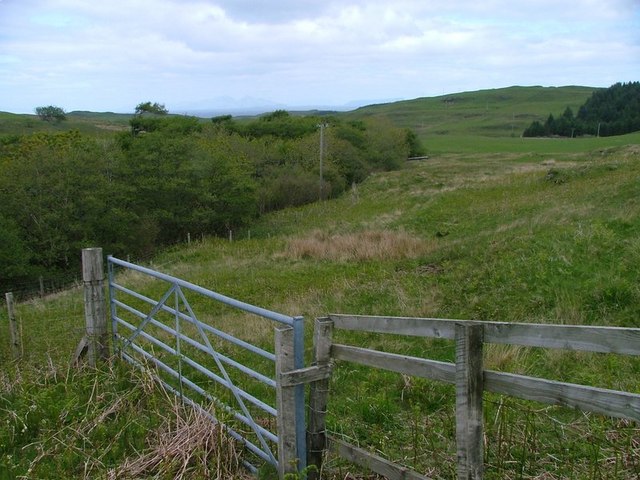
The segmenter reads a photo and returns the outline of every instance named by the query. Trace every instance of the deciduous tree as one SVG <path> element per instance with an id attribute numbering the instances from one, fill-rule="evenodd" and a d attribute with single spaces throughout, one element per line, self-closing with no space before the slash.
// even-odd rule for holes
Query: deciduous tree
<path id="1" fill-rule="evenodd" d="M 148 102 L 143 102 L 137 105 L 135 111 L 135 115 L 141 115 L 146 113 L 151 114 L 160 115 L 164 115 L 168 114 L 168 110 L 166 108 L 164 104 L 160 104 L 155 102 L 146 101 Z"/>
<path id="2" fill-rule="evenodd" d="M 63 109 L 60 107 L 50 105 L 48 106 L 41 106 L 36 108 L 35 111 L 39 118 L 44 121 L 56 123 L 66 120 L 66 115 Z"/>

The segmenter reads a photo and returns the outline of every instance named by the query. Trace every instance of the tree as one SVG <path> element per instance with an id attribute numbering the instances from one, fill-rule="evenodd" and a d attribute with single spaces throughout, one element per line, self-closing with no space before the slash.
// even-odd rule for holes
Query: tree
<path id="1" fill-rule="evenodd" d="M 523 136 L 541 136 L 545 135 L 578 136 L 586 134 L 605 136 L 626 134 L 640 129 L 640 82 L 631 82 L 626 84 L 618 83 L 606 89 L 598 89 L 578 110 L 578 114 L 574 115 L 573 110 L 567 106 L 564 113 L 556 119 L 551 114 L 541 130 L 539 121 L 535 121 L 524 131 Z"/>
<path id="2" fill-rule="evenodd" d="M 36 108 L 35 111 L 39 118 L 44 121 L 58 123 L 58 122 L 66 120 L 66 115 L 63 109 L 56 106 L 51 105 L 47 106 L 41 106 Z"/>
<path id="3" fill-rule="evenodd" d="M 164 104 L 160 104 L 156 102 L 152 103 L 148 101 L 139 104 L 136 106 L 135 113 L 137 115 L 142 115 L 146 113 L 151 114 L 160 115 L 164 115 L 168 114 L 168 110 L 166 108 Z"/>
<path id="4" fill-rule="evenodd" d="M 405 129 L 406 137 L 407 144 L 409 148 L 409 157 L 416 157 L 421 156 L 425 154 L 424 148 L 420 140 L 415 132 L 408 128 Z"/>
<path id="5" fill-rule="evenodd" d="M 29 264 L 31 256 L 21 237 L 21 233 L 19 227 L 13 219 L 0 213 L 0 287 L 5 288 L 10 288 L 11 282 L 28 276 L 30 268 Z"/>
<path id="6" fill-rule="evenodd" d="M 540 121 L 537 120 L 532 122 L 532 124 L 523 132 L 523 137 L 541 137 L 545 136 L 546 132 L 545 133 L 545 128 Z"/>
<path id="7" fill-rule="evenodd" d="M 40 133 L 22 137 L 20 141 L 2 150 L 3 161 L 0 165 L 0 215 L 9 220 L 0 226 L 10 232 L 18 228 L 18 235 L 29 255 L 29 262 L 52 272 L 78 267 L 78 250 L 101 239 L 96 237 L 96 227 L 104 216 L 114 206 L 106 203 L 114 196 L 114 186 L 110 184 L 106 173 L 114 152 L 107 150 L 104 145 L 75 131 L 55 134 Z M 111 247 L 101 242 L 101 247 Z M 0 241 L 8 240 L 5 235 Z"/>

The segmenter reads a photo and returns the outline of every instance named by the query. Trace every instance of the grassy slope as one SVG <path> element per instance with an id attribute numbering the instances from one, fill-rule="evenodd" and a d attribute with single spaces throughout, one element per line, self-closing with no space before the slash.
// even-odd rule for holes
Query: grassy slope
<path id="1" fill-rule="evenodd" d="M 251 229 L 251 238 L 230 243 L 218 240 L 177 250 L 161 258 L 164 270 L 249 302 L 310 319 L 330 312 L 586 324 L 601 324 L 639 327 L 640 301 L 635 270 L 638 261 L 640 151 L 637 146 L 605 148 L 604 144 L 594 153 L 557 155 L 552 166 L 539 154 L 445 155 L 410 165 L 403 171 L 372 176 L 355 194 L 334 201 L 281 212 L 266 217 Z M 629 447 L 638 431 L 628 424 L 487 395 L 488 478 L 536 476 L 547 470 L 568 478 L 624 478 L 640 473 L 636 447 Z M 406 381 L 400 377 L 341 364 L 334 381 L 330 420 L 332 429 L 440 479 L 453 476 L 452 388 L 428 382 Z M 534 349 L 504 347 L 488 348 L 486 361 L 489 368 L 611 388 L 640 392 L 640 362 L 614 356 L 572 354 Z M 451 342 L 411 340 L 369 335 L 340 334 L 339 340 L 405 354 L 425 355 L 440 360 L 453 360 Z M 365 232 L 397 232 L 397 245 L 382 253 L 343 255 L 313 246 L 350 242 L 353 252 L 365 250 L 370 243 Z M 408 233 L 421 242 L 415 253 L 406 251 L 402 232 Z M 626 141 L 638 144 L 639 134 L 626 137 Z M 589 434 L 591 449 L 579 440 Z M 424 445 L 436 452 L 427 456 Z"/>
<path id="2" fill-rule="evenodd" d="M 418 127 L 418 131 L 427 135 L 447 135 L 463 133 L 469 135 L 508 136 L 513 133 L 518 136 L 533 120 L 545 120 L 551 112 L 557 117 L 568 105 L 577 113 L 578 108 L 597 89 L 589 87 L 572 86 L 568 87 L 526 87 L 514 86 L 512 87 L 444 95 L 363 107 L 348 114 L 355 116 L 386 116 L 400 126 L 413 128 Z"/>
<path id="3" fill-rule="evenodd" d="M 640 134 L 601 139 L 533 140 L 481 136 L 476 121 L 449 121 L 459 129 L 426 146 L 431 152 L 430 161 L 411 163 L 402 171 L 373 175 L 354 192 L 336 200 L 267 215 L 247 232 L 236 232 L 234 243 L 213 239 L 172 250 L 156 260 L 156 268 L 242 300 L 309 319 L 332 312 L 630 326 L 639 327 L 640 297 L 637 281 L 640 223 Z M 487 395 L 487 478 L 534 478 L 546 470 L 561 478 L 629 478 L 640 473 L 637 425 Z M 335 374 L 330 411 L 331 429 L 437 478 L 453 477 L 453 395 L 449 386 L 340 365 Z M 489 368 L 639 392 L 640 362 L 614 356 L 569 354 L 532 348 L 489 348 L 485 357 Z M 340 335 L 338 340 L 401 353 L 451 361 L 453 352 L 450 342 L 414 340 L 372 335 Z M 25 330 L 40 328 L 43 311 L 53 308 L 60 323 L 69 322 L 64 313 L 67 303 L 77 310 L 80 292 L 70 292 L 48 302 L 37 301 L 19 307 Z M 54 364 L 67 357 L 77 341 L 67 326 L 52 347 L 52 334 L 37 336 L 29 348 L 32 362 L 44 361 L 37 342 L 54 354 Z M 371 232 L 391 233 L 388 249 L 365 252 L 374 242 Z M 341 256 L 328 246 L 339 243 L 353 253 Z M 553 112 L 564 109 L 562 96 L 548 105 Z M 239 318 L 223 316 L 215 320 L 236 325 Z M 7 341 L 1 342 L 0 357 L 8 359 Z M 245 328 L 237 334 L 251 338 L 254 330 Z M 445 148 L 452 141 L 449 153 L 439 153 L 434 144 Z M 465 127 L 468 132 L 466 146 L 459 146 Z M 340 466 L 333 464 L 339 478 L 345 478 Z M 407 248 L 406 236 L 416 242 Z M 522 151 L 509 146 L 518 141 Z M 472 152 L 479 141 L 484 147 Z"/>
<path id="4" fill-rule="evenodd" d="M 73 130 L 78 130 L 84 133 L 100 135 L 115 131 L 128 129 L 128 120 L 132 117 L 127 114 L 84 112 L 73 112 L 67 113 L 67 120 L 59 123 L 51 123 L 42 121 L 35 115 L 19 114 L 15 114 L 4 112 L 0 112 L 0 135 L 9 134 L 29 134 L 42 131 L 49 132 L 55 132 Z"/>

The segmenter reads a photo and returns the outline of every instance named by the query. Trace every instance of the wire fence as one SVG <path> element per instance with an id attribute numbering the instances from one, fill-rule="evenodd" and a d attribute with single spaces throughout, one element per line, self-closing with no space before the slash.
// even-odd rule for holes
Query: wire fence
<path id="1" fill-rule="evenodd" d="M 14 358 L 9 325 L 9 317 L 5 294 L 9 292 L 14 296 L 14 313 L 18 326 L 20 358 L 35 363 L 69 361 L 73 358 L 75 350 L 85 331 L 82 269 L 78 267 L 77 271 L 72 272 L 47 274 L 20 282 L 11 283 L 0 296 L 0 361 L 4 363 Z M 151 265 L 155 257 L 150 255 L 126 256 L 127 260 L 142 265 Z M 196 243 L 202 239 L 194 239 L 184 243 Z M 159 266 L 156 261 L 154 268 Z"/>
<path id="2" fill-rule="evenodd" d="M 34 364 L 40 364 L 49 362 L 58 363 L 71 360 L 76 347 L 85 332 L 83 287 L 78 284 L 73 284 L 62 289 L 29 299 L 13 302 L 13 312 L 17 327 L 18 350 L 20 358 Z M 12 344 L 7 306 L 3 295 L 3 303 L 0 309 L 0 360 L 4 363 L 12 360 L 15 356 Z"/>

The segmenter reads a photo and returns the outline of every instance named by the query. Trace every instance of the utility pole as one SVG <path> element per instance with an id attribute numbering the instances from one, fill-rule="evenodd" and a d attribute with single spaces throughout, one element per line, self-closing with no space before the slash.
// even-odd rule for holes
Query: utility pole
<path id="1" fill-rule="evenodd" d="M 317 125 L 320 129 L 320 137 L 319 160 L 319 176 L 320 178 L 319 183 L 319 198 L 321 202 L 323 199 L 323 167 L 324 145 L 324 130 L 328 125 L 325 123 L 321 123 Z"/>

